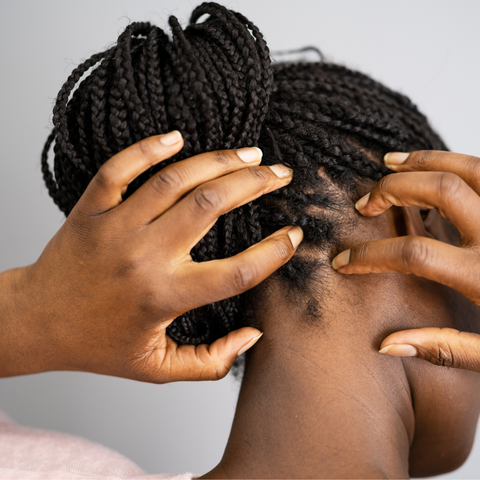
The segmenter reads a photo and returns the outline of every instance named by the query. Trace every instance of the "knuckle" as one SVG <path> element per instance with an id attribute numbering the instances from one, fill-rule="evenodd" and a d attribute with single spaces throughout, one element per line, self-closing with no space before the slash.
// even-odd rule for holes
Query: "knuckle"
<path id="1" fill-rule="evenodd" d="M 248 173 L 255 184 L 261 186 L 265 186 L 265 184 L 274 179 L 277 180 L 277 179 L 271 170 L 267 167 L 252 167 L 247 169 Z"/>
<path id="2" fill-rule="evenodd" d="M 148 158 L 152 157 L 154 149 L 152 148 L 151 141 L 149 138 L 144 138 L 135 144 L 135 147 L 138 151 L 139 155 Z"/>
<path id="3" fill-rule="evenodd" d="M 402 244 L 401 253 L 401 260 L 406 268 L 407 272 L 415 273 L 415 272 L 428 263 L 430 253 L 427 244 L 420 238 L 412 236 L 407 236 Z"/>
<path id="4" fill-rule="evenodd" d="M 111 164 L 106 163 L 100 167 L 95 176 L 96 181 L 100 188 L 104 189 L 108 189 L 116 187 L 121 184 L 122 179 L 120 174 L 116 168 L 113 168 Z"/>
<path id="5" fill-rule="evenodd" d="M 172 194 L 177 193 L 181 191 L 183 186 L 183 178 L 178 169 L 172 168 L 170 169 L 164 169 L 154 175 L 152 179 L 152 186 L 154 190 L 158 193 L 162 194 L 167 193 Z"/>
<path id="6" fill-rule="evenodd" d="M 196 378 L 198 380 L 207 380 L 214 381 L 219 380 L 225 377 L 231 368 L 225 363 L 223 359 L 217 356 L 212 356 L 209 352 L 209 347 L 206 345 L 199 345 L 195 350 L 196 361 L 197 365 Z"/>
<path id="7" fill-rule="evenodd" d="M 248 290 L 256 285 L 257 275 L 256 271 L 254 267 L 249 265 L 238 265 L 235 269 L 233 273 L 233 285 L 237 292 L 242 292 Z"/>
<path id="8" fill-rule="evenodd" d="M 468 156 L 466 160 L 466 174 L 467 178 L 471 179 L 476 185 L 480 185 L 480 158 L 473 156 Z"/>
<path id="9" fill-rule="evenodd" d="M 157 305 L 155 292 L 150 291 L 146 289 L 140 297 L 139 295 L 138 304 L 138 309 L 140 313 L 146 316 L 151 316 L 153 312 L 158 312 L 158 305 Z"/>
<path id="10" fill-rule="evenodd" d="M 387 175 L 380 180 L 374 188 L 381 197 L 385 197 L 390 189 L 392 183 L 395 179 L 393 175 Z"/>
<path id="11" fill-rule="evenodd" d="M 138 290 L 149 296 L 151 292 L 147 281 L 147 286 L 143 283 L 145 279 L 145 268 L 148 264 L 142 251 L 142 249 L 132 249 L 119 255 L 114 267 L 114 273 L 113 277 L 118 279 L 119 278 L 133 277 L 137 278 L 141 281 L 137 286 Z"/>
<path id="12" fill-rule="evenodd" d="M 420 169 L 426 168 L 428 164 L 432 161 L 434 154 L 435 153 L 431 150 L 423 150 L 414 153 L 414 157 L 413 160 L 416 166 Z"/>
<path id="13" fill-rule="evenodd" d="M 194 208 L 202 213 L 216 213 L 220 211 L 223 204 L 223 200 L 222 196 L 217 188 L 212 187 L 204 185 L 195 189 L 193 193 L 193 200 Z"/>
<path id="14" fill-rule="evenodd" d="M 213 159 L 218 163 L 224 166 L 228 166 L 230 163 L 230 157 L 228 151 L 218 150 L 220 151 L 216 151 L 212 152 L 213 156 Z"/>
<path id="15" fill-rule="evenodd" d="M 72 244 L 77 245 L 83 253 L 88 254 L 97 253 L 99 245 L 102 241 L 101 228 L 92 228 L 92 220 L 94 221 L 96 217 L 92 218 L 89 214 L 82 212 L 79 208 L 75 208 L 75 210 L 70 214 L 65 223 L 63 229 L 66 236 Z M 94 227 L 98 227 L 97 223 Z"/>
<path id="16" fill-rule="evenodd" d="M 228 373 L 230 369 L 225 363 L 221 362 L 213 364 L 213 368 L 212 373 L 210 379 L 214 381 L 217 380 L 223 379 Z"/>
<path id="17" fill-rule="evenodd" d="M 453 201 L 458 200 L 463 194 L 465 185 L 462 179 L 456 175 L 452 173 L 446 173 L 444 172 L 439 175 L 437 196 L 440 202 L 445 202 L 445 200 L 449 203 Z"/>
<path id="18" fill-rule="evenodd" d="M 433 347 L 432 351 L 429 352 L 427 360 L 429 360 L 432 364 L 441 366 L 457 368 L 459 367 L 456 357 L 448 342 L 439 339 Z"/>
<path id="19" fill-rule="evenodd" d="M 352 258 L 351 262 L 355 261 L 357 264 L 362 266 L 366 264 L 368 259 L 369 253 L 369 248 L 367 244 L 363 243 L 352 248 L 351 252 Z"/>
<path id="20" fill-rule="evenodd" d="M 116 279 L 128 277 L 132 276 L 133 272 L 137 270 L 137 262 L 132 259 L 124 259 L 117 264 L 115 269 L 113 277 Z"/>
<path id="21" fill-rule="evenodd" d="M 275 259 L 280 259 L 284 263 L 290 258 L 294 251 L 291 242 L 285 238 L 278 238 L 280 239 L 275 239 L 274 244 L 274 255 Z"/>

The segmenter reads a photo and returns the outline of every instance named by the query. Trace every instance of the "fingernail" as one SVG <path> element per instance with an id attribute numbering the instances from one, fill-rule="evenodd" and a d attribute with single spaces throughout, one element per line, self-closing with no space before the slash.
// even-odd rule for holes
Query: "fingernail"
<path id="1" fill-rule="evenodd" d="M 393 356 L 408 357 L 412 357 L 416 356 L 418 352 L 417 352 L 416 348 L 410 345 L 406 344 L 396 344 L 390 345 L 385 347 L 379 351 L 379 353 Z"/>
<path id="2" fill-rule="evenodd" d="M 285 178 L 291 175 L 292 170 L 281 164 L 276 164 L 278 165 L 269 166 L 270 169 L 274 172 L 277 177 L 281 178 Z"/>
<path id="3" fill-rule="evenodd" d="M 288 231 L 288 235 L 295 249 L 300 244 L 303 239 L 303 231 L 301 228 L 297 226 L 298 227 L 293 227 Z"/>
<path id="4" fill-rule="evenodd" d="M 409 154 L 410 153 L 396 152 L 388 152 L 384 157 L 384 161 L 387 166 L 390 165 L 399 165 L 403 163 L 408 158 Z"/>
<path id="5" fill-rule="evenodd" d="M 176 130 L 160 136 L 160 141 L 163 145 L 168 146 L 170 146 L 175 144 L 179 142 L 182 138 L 182 137 L 181 133 L 177 130 Z"/>
<path id="6" fill-rule="evenodd" d="M 239 351 L 237 355 L 238 356 L 239 356 L 254 345 L 260 338 L 263 334 L 263 331 L 262 333 L 250 339 Z"/>
<path id="7" fill-rule="evenodd" d="M 246 163 L 250 163 L 262 158 L 263 154 L 262 150 L 256 147 L 249 147 L 245 148 L 237 149 L 236 152 L 240 159 Z"/>
<path id="8" fill-rule="evenodd" d="M 355 207 L 358 211 L 364 209 L 368 202 L 370 197 L 370 192 L 356 202 Z"/>
<path id="9" fill-rule="evenodd" d="M 350 257 L 351 251 L 350 249 L 344 251 L 335 257 L 332 262 L 332 267 L 336 270 L 337 270 L 342 267 L 348 265 L 350 261 Z"/>

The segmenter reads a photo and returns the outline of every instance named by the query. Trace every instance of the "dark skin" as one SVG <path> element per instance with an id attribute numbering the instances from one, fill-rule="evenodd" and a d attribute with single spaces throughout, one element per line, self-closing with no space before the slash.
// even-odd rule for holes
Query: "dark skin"
<path id="1" fill-rule="evenodd" d="M 431 339 L 432 331 L 451 336 L 455 328 L 475 333 L 454 336 L 464 355 L 453 355 L 451 365 L 475 369 L 475 341 L 480 338 L 476 257 L 475 223 L 464 224 L 478 194 L 474 176 L 459 184 L 461 188 L 446 191 L 457 195 L 453 214 L 451 197 L 439 204 L 428 184 L 443 177 L 418 177 L 380 182 L 371 193 L 371 206 L 361 206 L 356 228 L 339 241 L 352 249 L 336 257 L 335 271 L 326 267 L 321 317 L 314 326 L 303 319 L 304 310 L 287 296 L 283 285 L 274 278 L 269 281 L 269 296 L 263 298 L 259 318 L 264 337 L 250 353 L 231 435 L 222 462 L 205 477 L 218 478 L 400 478 L 438 474 L 457 468 L 470 452 L 479 411 L 480 379 L 476 373 L 457 369 L 442 369 L 417 359 L 378 355 L 378 349 L 399 336 L 421 331 Z M 92 182 L 74 211 L 34 265 L 1 274 L 2 361 L 0 375 L 5 376 L 52 370 L 83 370 L 160 383 L 178 380 L 215 379 L 224 376 L 239 353 L 257 341 L 259 331 L 252 328 L 238 330 L 210 345 L 179 347 L 165 335 L 165 327 L 182 311 L 252 288 L 290 258 L 301 239 L 301 230 L 285 228 L 235 258 L 195 265 L 187 253 L 220 214 L 290 182 L 290 173 L 259 166 L 260 156 L 245 164 L 239 160 L 240 151 L 210 153 L 164 170 L 163 178 L 153 178 L 124 203 L 121 196 L 129 182 L 145 169 L 180 150 L 182 141 L 160 147 L 156 136 L 115 156 Z M 463 242 L 455 248 L 455 231 L 434 212 L 425 231 L 418 207 L 435 207 L 456 225 Z M 414 245 L 429 245 L 424 263 L 413 262 L 419 255 L 404 257 L 410 250 L 395 248 L 405 243 L 404 235 L 416 237 Z M 419 358 L 449 359 L 437 342 L 437 356 L 423 354 L 420 343 L 414 350 Z M 348 273 L 379 272 L 383 270 L 417 274 L 341 275 Z M 181 236 L 178 230 L 192 234 L 182 244 L 171 240 Z M 472 262 L 469 269 L 459 269 L 460 260 Z M 470 167 L 458 170 L 460 175 L 476 171 Z M 324 252 L 326 265 L 335 252 Z M 410 208 L 388 208 L 399 203 Z M 446 353 L 457 351 L 448 343 Z"/>
<path id="2" fill-rule="evenodd" d="M 393 206 L 420 206 L 426 209 L 432 209 L 454 225 L 460 237 L 454 242 L 414 235 L 358 244 L 338 255 L 331 265 L 343 274 L 358 274 L 395 271 L 419 276 L 451 287 L 480 307 L 480 159 L 474 156 L 438 151 L 420 151 L 410 153 L 395 152 L 385 155 L 385 164 L 400 175 L 388 176 L 375 185 L 374 189 L 357 202 L 356 207 L 361 214 L 368 217 L 380 215 Z M 464 330 L 460 327 L 454 329 L 434 327 L 397 332 L 383 339 L 381 352 L 392 356 L 414 356 L 439 365 L 467 369 L 480 372 L 480 336 L 471 328 Z"/>
<path id="3" fill-rule="evenodd" d="M 209 345 L 178 345 L 166 335 L 166 328 L 178 315 L 193 308 L 241 293 L 258 284 L 290 258 L 303 237 L 301 229 L 286 227 L 234 257 L 203 263 L 192 262 L 190 251 L 213 225 L 221 214 L 291 182 L 291 171 L 282 165 L 269 167 L 259 166 L 262 152 L 255 148 L 205 153 L 168 166 L 152 177 L 124 202 L 122 196 L 130 183 L 145 170 L 178 152 L 184 145 L 179 131 L 142 140 L 114 156 L 102 166 L 65 222 L 34 264 L 0 273 L 0 377 L 58 370 L 78 370 L 117 376 L 155 383 L 185 380 L 215 380 L 225 376 L 238 355 L 258 341 L 261 332 L 248 326 L 232 332 Z"/>
<path id="4" fill-rule="evenodd" d="M 269 294 L 262 297 L 260 317 L 264 337 L 248 354 L 246 369 L 230 437 L 222 461 L 203 478 L 401 478 L 436 475 L 457 469 L 465 460 L 471 449 L 480 408 L 480 375 L 465 370 L 441 368 L 414 358 L 396 358 L 378 353 L 383 340 L 395 331 L 423 327 L 442 327 L 480 333 L 480 309 L 453 289 L 419 276 L 390 273 L 362 275 L 343 275 L 325 266 L 323 278 L 326 283 L 321 318 L 313 325 L 305 319 L 301 308 L 289 299 L 281 283 L 273 278 L 269 284 Z M 424 222 L 425 211 L 414 206 L 406 208 L 392 207 L 379 216 L 357 216 L 357 225 L 340 243 L 347 245 L 411 235 L 452 245 L 458 243 L 458 233 L 434 210 Z M 324 252 L 325 263 L 329 263 L 331 252 Z"/>

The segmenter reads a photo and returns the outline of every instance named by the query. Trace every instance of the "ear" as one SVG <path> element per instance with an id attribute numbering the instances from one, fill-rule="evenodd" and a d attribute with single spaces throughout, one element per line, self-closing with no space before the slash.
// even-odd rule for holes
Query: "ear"
<path id="1" fill-rule="evenodd" d="M 402 207 L 397 210 L 401 210 L 402 219 L 396 219 L 399 225 L 404 225 L 405 230 L 402 235 L 409 235 L 424 236 L 438 240 L 451 245 L 458 245 L 460 241 L 460 236 L 454 225 L 439 214 L 439 212 L 435 209 L 424 211 L 426 215 L 422 218 L 420 207 L 413 206 L 411 207 Z"/>
<path id="2" fill-rule="evenodd" d="M 432 237 L 425 229 L 424 222 L 420 213 L 420 208 L 416 206 L 408 207 L 399 207 L 393 206 L 377 217 L 362 217 L 358 226 L 352 233 L 352 237 L 345 244 L 349 246 L 357 243 L 385 238 L 389 238 L 410 235 Z"/>
<path id="3" fill-rule="evenodd" d="M 403 235 L 427 236 L 431 236 L 426 232 L 424 223 L 420 213 L 420 209 L 416 206 L 410 207 L 399 207 L 403 220 L 404 227 L 404 231 Z"/>

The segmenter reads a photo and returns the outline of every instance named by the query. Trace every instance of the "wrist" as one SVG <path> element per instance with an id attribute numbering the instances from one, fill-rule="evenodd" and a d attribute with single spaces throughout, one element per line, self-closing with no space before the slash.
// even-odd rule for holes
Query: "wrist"
<path id="1" fill-rule="evenodd" d="M 38 313 L 34 307 L 33 293 L 29 287 L 28 272 L 29 267 L 22 267 L 9 270 L 0 274 L 0 377 L 4 377 L 36 373 L 48 370 L 44 356 L 44 340 L 40 334 Z"/>

